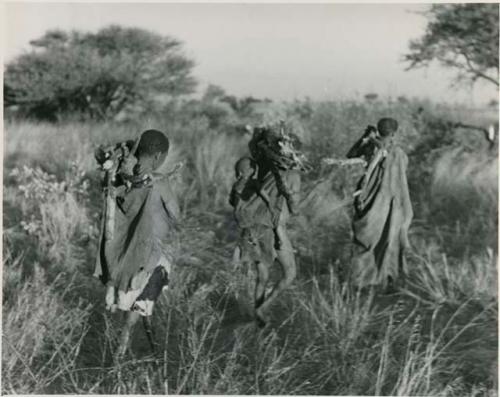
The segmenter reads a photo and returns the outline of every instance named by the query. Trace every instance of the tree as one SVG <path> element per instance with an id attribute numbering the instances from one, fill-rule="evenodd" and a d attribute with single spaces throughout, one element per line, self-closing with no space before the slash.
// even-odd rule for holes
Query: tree
<path id="1" fill-rule="evenodd" d="M 224 89 L 216 85 L 209 84 L 202 96 L 199 100 L 194 100 L 186 103 L 183 113 L 193 118 L 198 117 L 203 117 L 207 119 L 209 128 L 214 129 L 221 129 L 236 122 L 237 116 L 236 114 L 229 104 L 225 103 L 224 100 L 226 93 Z"/>
<path id="2" fill-rule="evenodd" d="M 217 86 L 218 85 L 209 84 L 206 89 L 204 94 L 203 95 L 202 100 L 207 101 L 219 100 L 220 99 L 226 96 L 226 94 L 225 90 L 221 87 Z"/>
<path id="3" fill-rule="evenodd" d="M 118 26 L 109 26 L 95 33 L 50 31 L 40 38 L 31 42 L 32 52 L 21 55 L 7 65 L 4 76 L 4 89 L 9 95 L 4 98 L 4 106 L 17 105 L 24 114 L 38 118 L 56 120 L 65 115 L 75 114 L 88 118 L 105 119 L 116 115 L 128 106 L 143 107 L 163 97 L 175 97 L 193 92 L 196 82 L 190 73 L 195 63 L 181 53 L 181 41 L 136 28 L 125 28 Z"/>
<path id="4" fill-rule="evenodd" d="M 498 86 L 499 60 L 499 9 L 498 4 L 440 4 L 432 5 L 430 9 L 426 14 L 429 20 L 425 34 L 422 38 L 410 42 L 410 53 L 405 55 L 405 60 L 410 63 L 408 69 L 412 69 L 417 67 L 428 66 L 431 61 L 436 60 L 445 66 L 455 68 L 458 72 L 457 81 L 468 81 L 474 83 L 477 79 L 482 79 Z"/>

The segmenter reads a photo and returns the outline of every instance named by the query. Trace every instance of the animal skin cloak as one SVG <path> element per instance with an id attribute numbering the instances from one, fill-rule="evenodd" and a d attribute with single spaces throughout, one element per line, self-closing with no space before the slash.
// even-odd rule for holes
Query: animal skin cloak
<path id="1" fill-rule="evenodd" d="M 369 164 L 365 173 L 358 186 L 360 193 L 355 200 L 355 213 L 352 226 L 354 234 L 354 257 L 352 273 L 352 281 L 359 287 L 370 285 L 380 285 L 385 286 L 390 276 L 394 281 L 400 273 L 406 273 L 405 249 L 409 248 L 408 231 L 413 215 L 406 175 L 408 159 L 402 149 L 390 143 L 385 149 L 378 150 Z"/>
<path id="2" fill-rule="evenodd" d="M 279 242 L 275 241 L 277 237 L 274 231 L 276 224 L 274 224 L 269 208 L 260 195 L 250 185 L 249 189 L 244 188 L 237 202 L 233 198 L 233 191 L 231 194 L 231 203 L 235 208 L 235 217 L 239 227 L 243 230 L 243 237 L 244 243 L 242 247 L 242 255 L 249 256 L 254 260 L 263 260 L 268 263 L 272 263 L 276 257 L 276 248 Z M 290 213 L 284 197 L 279 193 L 274 174 L 270 171 L 262 172 L 257 179 L 260 186 L 260 190 L 266 194 L 269 199 L 269 205 L 278 216 L 277 223 L 284 228 L 290 216 Z M 294 196 L 295 200 L 298 202 L 300 187 L 300 173 L 296 170 L 281 171 L 282 179 Z"/>
<path id="3" fill-rule="evenodd" d="M 112 283 L 117 290 L 125 292 L 133 288 L 132 279 L 140 272 L 148 278 L 163 257 L 171 260 L 169 247 L 172 243 L 176 220 L 179 213 L 178 205 L 169 185 L 167 178 L 162 178 L 150 182 L 144 186 L 133 188 L 128 192 L 117 196 L 116 200 L 117 204 L 115 219 L 114 236 L 111 241 L 105 241 L 103 232 L 101 233 L 99 249 L 94 276 L 100 278 L 104 284 Z"/>

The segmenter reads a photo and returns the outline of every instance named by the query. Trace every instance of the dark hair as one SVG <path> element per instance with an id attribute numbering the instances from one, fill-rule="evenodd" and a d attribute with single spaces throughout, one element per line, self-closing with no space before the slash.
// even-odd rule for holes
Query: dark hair
<path id="1" fill-rule="evenodd" d="M 142 132 L 135 154 L 136 157 L 140 157 L 151 156 L 158 153 L 167 154 L 169 149 L 169 140 L 163 132 L 157 130 L 152 129 Z"/>
<path id="2" fill-rule="evenodd" d="M 254 170 L 256 170 L 256 162 L 251 157 L 245 156 L 241 158 L 235 163 L 235 165 L 234 170 L 235 168 L 235 174 L 238 175 L 240 170 L 247 162 L 248 166 Z"/>
<path id="3" fill-rule="evenodd" d="M 398 124 L 396 120 L 391 118 L 383 118 L 378 121 L 377 126 L 378 131 L 381 136 L 384 137 L 396 132 L 398 128 Z"/>

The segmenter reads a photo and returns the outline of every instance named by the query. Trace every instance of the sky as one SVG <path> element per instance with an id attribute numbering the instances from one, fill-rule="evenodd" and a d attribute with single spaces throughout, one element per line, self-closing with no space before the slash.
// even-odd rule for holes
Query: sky
<path id="1" fill-rule="evenodd" d="M 383 97 L 404 95 L 408 97 L 428 98 L 436 101 L 457 102 L 480 106 L 499 95 L 490 83 L 478 84 L 472 89 L 468 87 L 452 88 L 451 83 L 455 73 L 437 65 L 422 70 L 406 71 L 402 58 L 408 50 L 408 42 L 422 35 L 426 26 L 426 18 L 420 13 L 428 7 L 422 4 L 237 4 L 219 3 L 23 3 L 5 3 L 4 25 L 4 61 L 8 62 L 18 55 L 29 50 L 29 41 L 41 36 L 48 29 L 95 31 L 109 24 L 143 28 L 175 37 L 184 42 L 184 52 L 196 62 L 193 73 L 200 83 L 200 92 L 208 83 L 222 86 L 230 94 L 240 96 L 249 95 L 277 100 L 290 100 L 308 97 L 315 100 L 327 100 L 361 98 L 368 93 L 376 93 Z"/>

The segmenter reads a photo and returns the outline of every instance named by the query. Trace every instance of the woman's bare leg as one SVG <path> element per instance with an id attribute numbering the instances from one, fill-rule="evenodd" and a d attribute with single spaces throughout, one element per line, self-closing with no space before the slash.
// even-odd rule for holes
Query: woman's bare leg
<path id="1" fill-rule="evenodd" d="M 143 324 L 145 331 L 147 337 L 153 354 L 156 354 L 156 344 L 154 338 L 154 334 L 151 321 L 151 316 L 143 316 Z"/>
<path id="2" fill-rule="evenodd" d="M 267 284 L 269 278 L 269 274 L 268 267 L 264 263 L 260 262 L 256 262 L 255 265 L 257 270 L 257 274 L 255 290 L 254 298 L 255 306 L 255 310 L 262 305 L 265 299 L 265 292 Z"/>
<path id="3" fill-rule="evenodd" d="M 277 255 L 277 259 L 282 269 L 283 276 L 274 286 L 271 292 L 257 310 L 257 315 L 264 318 L 264 313 L 281 292 L 290 286 L 296 276 L 296 264 L 292 245 L 285 231 L 280 226 L 277 230 L 277 235 L 280 240 L 279 245 L 280 249 L 276 251 Z"/>
<path id="4" fill-rule="evenodd" d="M 121 333 L 120 339 L 120 343 L 117 351 L 115 357 L 117 361 L 121 360 L 125 354 L 129 346 L 130 342 L 130 337 L 132 330 L 140 315 L 135 312 L 126 312 L 126 322 L 124 328 Z"/>

